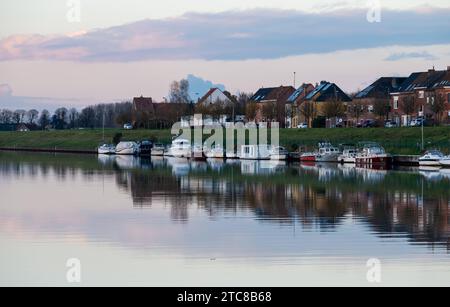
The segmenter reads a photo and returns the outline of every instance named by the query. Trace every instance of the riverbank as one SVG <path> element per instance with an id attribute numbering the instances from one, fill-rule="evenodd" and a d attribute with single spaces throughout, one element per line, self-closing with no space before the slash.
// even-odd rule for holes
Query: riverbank
<path id="1" fill-rule="evenodd" d="M 318 142 L 326 140 L 335 144 L 354 143 L 365 141 L 371 141 L 379 143 L 389 152 L 393 154 L 411 155 L 420 154 L 421 134 L 421 127 L 412 128 L 367 128 L 361 129 L 351 128 L 329 129 L 280 129 L 280 144 L 292 150 L 299 146 L 312 147 L 316 146 Z M 11 148 L 70 151 L 80 151 L 93 152 L 102 141 L 103 134 L 101 129 L 83 130 L 42 131 L 20 132 L 0 132 L 0 148 Z M 122 133 L 122 140 L 136 141 L 148 139 L 167 144 L 171 142 L 170 130 L 135 130 L 105 129 L 105 142 L 111 142 L 116 133 Z M 424 127 L 426 148 L 438 148 L 446 153 L 450 153 L 450 127 Z"/>

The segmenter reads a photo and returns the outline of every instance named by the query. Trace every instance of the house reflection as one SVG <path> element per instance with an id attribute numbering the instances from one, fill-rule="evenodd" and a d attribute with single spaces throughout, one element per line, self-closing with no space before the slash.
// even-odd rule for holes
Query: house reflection
<path id="1" fill-rule="evenodd" d="M 170 218 L 176 222 L 187 223 L 196 210 L 200 209 L 213 219 L 229 216 L 246 216 L 263 223 L 294 224 L 302 230 L 334 231 L 350 218 L 354 221 L 364 223 L 378 236 L 389 237 L 406 236 L 412 244 L 423 244 L 438 245 L 450 249 L 450 178 L 448 170 L 439 170 L 431 174 L 416 170 L 397 170 L 393 171 L 362 169 L 332 165 L 278 165 L 248 161 L 232 163 L 224 163 L 220 161 L 193 163 L 163 159 L 140 159 L 132 157 L 113 157 L 98 159 L 94 156 L 84 157 L 65 155 L 21 155 L 0 153 L 0 173 L 3 178 L 13 177 L 43 179 L 52 174 L 60 180 L 79 178 L 85 183 L 104 177 L 112 178 L 115 185 L 132 197 L 134 209 L 148 209 L 161 205 L 170 207 Z"/>

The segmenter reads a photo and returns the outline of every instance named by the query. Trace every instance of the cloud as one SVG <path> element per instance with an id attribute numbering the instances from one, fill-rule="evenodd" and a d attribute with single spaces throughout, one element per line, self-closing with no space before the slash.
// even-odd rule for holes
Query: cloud
<path id="1" fill-rule="evenodd" d="M 422 52 L 410 52 L 396 53 L 392 54 L 385 58 L 385 61 L 397 61 L 407 59 L 415 59 L 432 60 L 436 60 L 439 58 L 425 51 Z"/>
<path id="2" fill-rule="evenodd" d="M 16 96 L 13 95 L 13 91 L 10 85 L 6 84 L 0 84 L 0 108 L 15 110 L 18 109 L 36 109 L 36 108 L 40 110 L 45 109 L 52 111 L 56 109 L 57 107 L 70 105 L 71 106 L 80 106 L 80 103 L 86 104 L 78 99 L 63 99 L 47 97 L 38 97 Z"/>
<path id="3" fill-rule="evenodd" d="M 0 98 L 3 97 L 10 97 L 12 94 L 12 88 L 7 84 L 0 84 Z"/>
<path id="4" fill-rule="evenodd" d="M 272 59 L 298 55 L 398 45 L 403 46 L 418 45 L 445 44 L 450 42 L 450 9 L 439 8 L 425 11 L 396 11 L 382 10 L 382 23 L 367 23 L 365 10 L 342 10 L 316 14 L 290 10 L 263 9 L 214 13 L 189 13 L 179 17 L 157 20 L 145 20 L 124 25 L 67 35 L 16 35 L 0 40 L 0 61 L 23 59 L 40 60 L 62 60 L 92 62 L 124 62 L 150 60 L 183 60 L 187 59 L 226 60 Z"/>
<path id="5" fill-rule="evenodd" d="M 209 80 L 205 80 L 192 74 L 187 75 L 187 79 L 189 82 L 189 88 L 190 86 L 189 94 L 192 99 L 194 99 L 201 98 L 206 92 L 212 88 L 218 88 L 224 91 L 226 87 L 222 84 L 215 84 Z"/>

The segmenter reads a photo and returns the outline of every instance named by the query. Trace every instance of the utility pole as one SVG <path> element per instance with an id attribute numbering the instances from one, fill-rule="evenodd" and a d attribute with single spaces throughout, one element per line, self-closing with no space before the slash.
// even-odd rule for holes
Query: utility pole
<path id="1" fill-rule="evenodd" d="M 293 72 L 294 76 L 294 88 L 296 88 L 296 72 L 295 71 Z"/>

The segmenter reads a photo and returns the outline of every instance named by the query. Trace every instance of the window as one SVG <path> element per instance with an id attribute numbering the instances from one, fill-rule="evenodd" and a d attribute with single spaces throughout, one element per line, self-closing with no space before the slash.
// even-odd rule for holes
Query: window
<path id="1" fill-rule="evenodd" d="M 393 108 L 397 110 L 398 108 L 398 101 L 399 97 L 398 96 L 394 96 L 393 101 Z"/>
<path id="2" fill-rule="evenodd" d="M 418 98 L 424 98 L 424 91 L 419 91 L 418 94 Z"/>
<path id="3" fill-rule="evenodd" d="M 374 108 L 373 105 L 369 105 L 368 107 L 368 111 L 371 113 L 373 113 Z"/>

